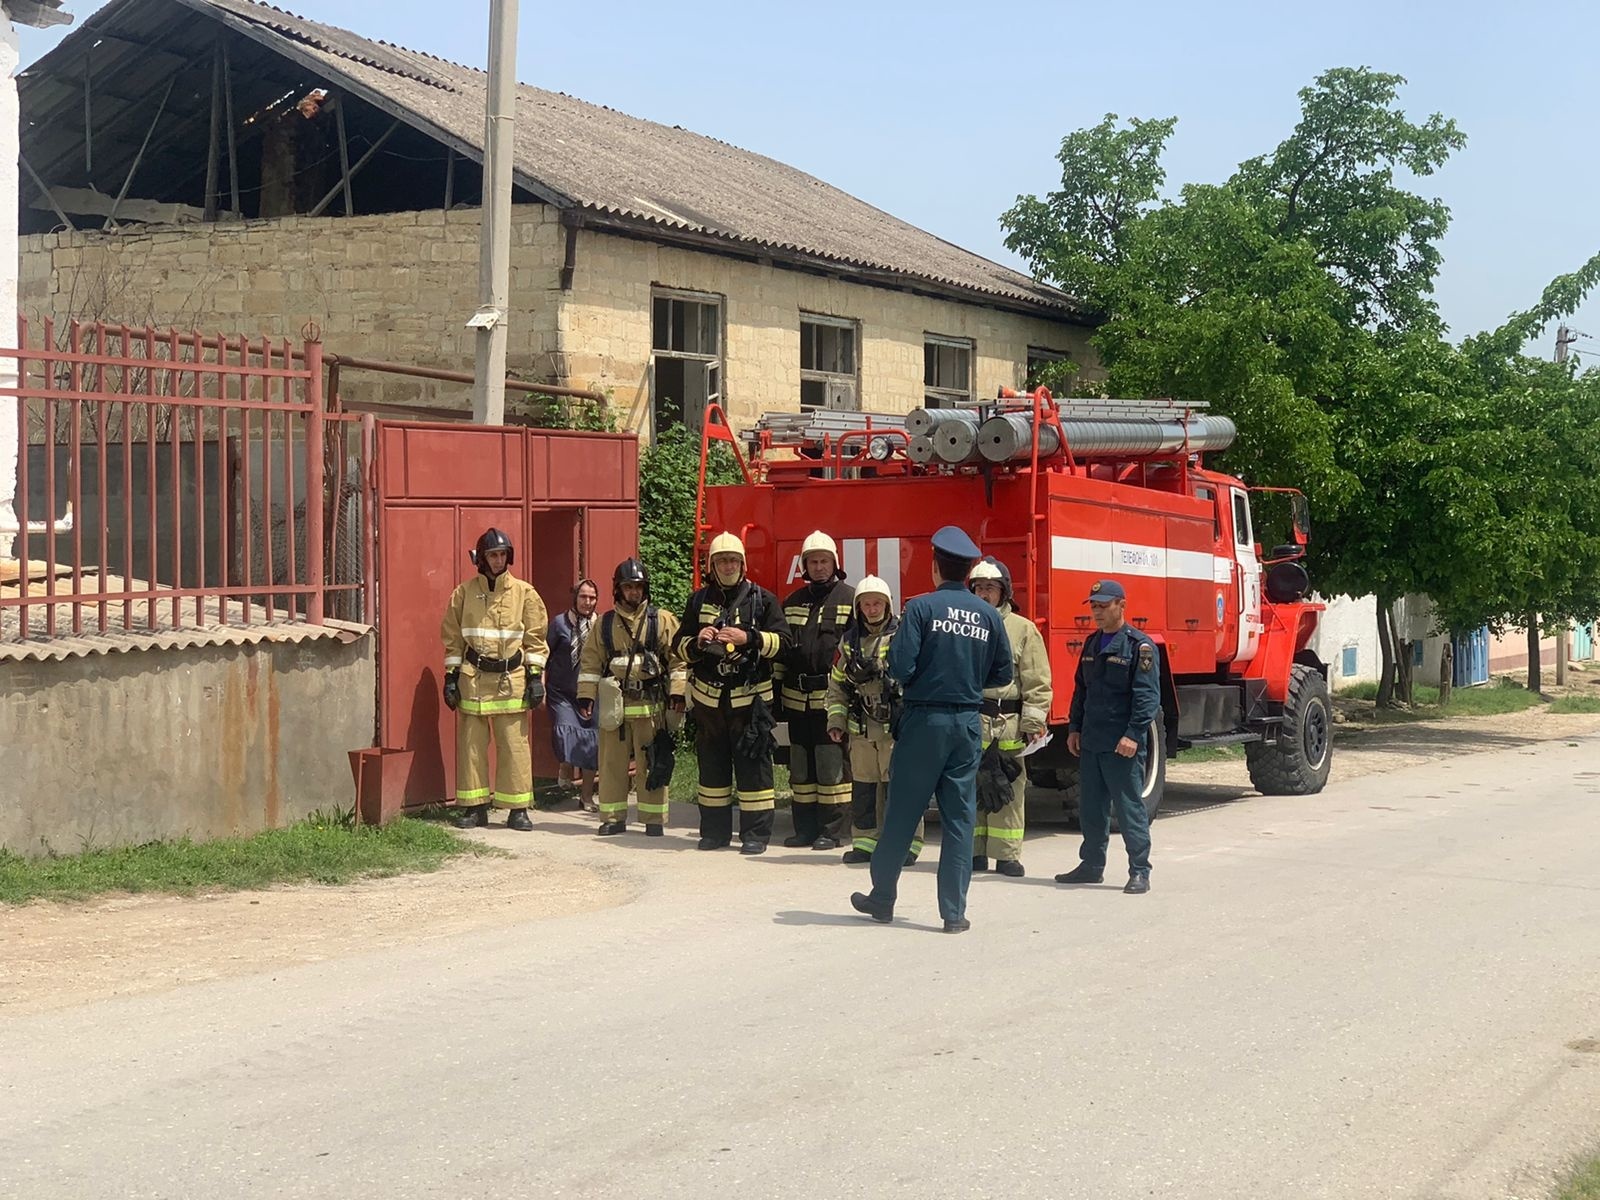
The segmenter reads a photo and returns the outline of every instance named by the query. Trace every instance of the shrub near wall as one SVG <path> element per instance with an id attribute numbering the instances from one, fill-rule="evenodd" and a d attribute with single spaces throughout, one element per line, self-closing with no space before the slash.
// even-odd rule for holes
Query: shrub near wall
<path id="1" fill-rule="evenodd" d="M 693 555 L 700 448 L 698 436 L 681 425 L 663 431 L 640 458 L 639 554 L 651 573 L 652 598 L 657 605 L 681 615 L 693 588 Z M 714 445 L 707 472 L 708 483 L 729 484 L 741 482 L 742 475 L 729 446 Z"/>

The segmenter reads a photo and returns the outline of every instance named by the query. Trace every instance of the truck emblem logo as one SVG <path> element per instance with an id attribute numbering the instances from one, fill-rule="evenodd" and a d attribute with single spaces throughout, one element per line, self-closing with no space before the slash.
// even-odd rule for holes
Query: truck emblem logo
<path id="1" fill-rule="evenodd" d="M 1225 603 L 1223 594 L 1219 592 L 1216 598 L 1216 606 L 1217 622 L 1219 626 L 1223 624 L 1225 617 Z"/>

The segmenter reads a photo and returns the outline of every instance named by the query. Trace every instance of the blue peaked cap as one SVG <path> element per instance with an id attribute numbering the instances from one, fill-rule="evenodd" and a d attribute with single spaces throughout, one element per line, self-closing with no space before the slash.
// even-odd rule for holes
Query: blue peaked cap
<path id="1" fill-rule="evenodd" d="M 932 547 L 936 551 L 954 558 L 973 560 L 981 558 L 981 550 L 965 531 L 954 525 L 947 525 L 936 532 L 932 539 Z"/>

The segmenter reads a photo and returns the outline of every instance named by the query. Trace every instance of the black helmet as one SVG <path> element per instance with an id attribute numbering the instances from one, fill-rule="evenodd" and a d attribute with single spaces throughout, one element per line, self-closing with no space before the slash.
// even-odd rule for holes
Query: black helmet
<path id="1" fill-rule="evenodd" d="M 489 527 L 478 538 L 472 558 L 480 573 L 489 575 L 487 568 L 487 555 L 490 551 L 501 550 L 506 551 L 506 565 L 508 569 L 514 563 L 514 548 L 508 536 L 497 528 Z"/>
<path id="2" fill-rule="evenodd" d="M 648 570 L 640 560 L 634 557 L 629 557 L 616 566 L 613 576 L 613 598 L 616 603 L 622 603 L 621 589 L 623 584 L 630 583 L 642 584 L 644 589 L 644 597 L 647 601 L 650 596 L 649 575 Z"/>

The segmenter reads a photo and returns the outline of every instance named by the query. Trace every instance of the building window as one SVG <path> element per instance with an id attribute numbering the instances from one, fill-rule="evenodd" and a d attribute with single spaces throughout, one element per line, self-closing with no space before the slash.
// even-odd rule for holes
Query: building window
<path id="1" fill-rule="evenodd" d="M 974 344 L 971 339 L 960 339 L 925 333 L 925 405 L 930 408 L 948 407 L 971 401 L 973 396 L 972 367 Z"/>
<path id="2" fill-rule="evenodd" d="M 1054 368 L 1054 364 L 1072 362 L 1070 355 L 1065 352 L 1030 345 L 1027 349 L 1027 358 L 1025 388 L 1030 391 L 1042 385 L 1050 387 L 1053 393 L 1064 393 L 1068 377 L 1059 369 Z"/>
<path id="3" fill-rule="evenodd" d="M 1341 658 L 1341 668 L 1340 673 L 1342 677 L 1349 678 L 1354 677 L 1358 670 L 1358 647 L 1354 646 L 1343 647 Z"/>
<path id="4" fill-rule="evenodd" d="M 801 313 L 801 391 L 800 399 L 802 411 L 859 409 L 858 371 L 859 324 L 853 320 L 813 314 Z"/>
<path id="5" fill-rule="evenodd" d="M 652 299 L 651 395 L 653 431 L 657 434 L 679 421 L 698 433 L 707 405 L 721 403 L 723 327 L 723 298 L 715 295 L 655 289 Z"/>

